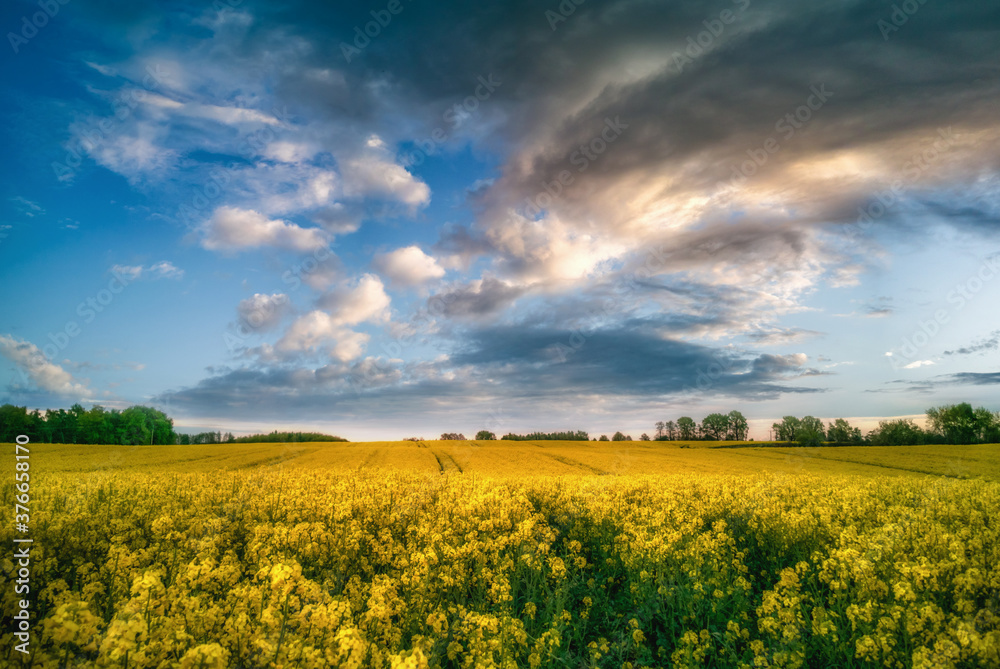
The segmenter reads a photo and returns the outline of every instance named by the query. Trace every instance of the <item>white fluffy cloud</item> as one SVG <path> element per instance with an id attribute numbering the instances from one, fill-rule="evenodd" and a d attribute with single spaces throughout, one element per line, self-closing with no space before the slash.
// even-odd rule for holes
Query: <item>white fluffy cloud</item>
<path id="1" fill-rule="evenodd" d="M 294 322 L 275 346 L 275 350 L 282 354 L 299 353 L 314 353 L 325 349 L 330 355 L 343 362 L 351 361 L 361 356 L 369 339 L 369 335 L 345 328 L 336 316 L 320 310 L 315 310 L 304 315 Z"/>
<path id="2" fill-rule="evenodd" d="M 309 251 L 328 244 L 328 236 L 321 230 L 312 228 L 308 229 L 282 220 L 270 219 L 256 211 L 227 206 L 217 208 L 212 216 L 201 229 L 202 247 L 212 250 L 235 250 L 255 247 L 268 246 L 299 251 Z"/>
<path id="3" fill-rule="evenodd" d="M 17 366 L 40 389 L 61 395 L 81 398 L 92 393 L 85 384 L 79 383 L 67 372 L 58 365 L 50 362 L 38 347 L 31 343 L 8 336 L 0 335 L 0 352 Z"/>
<path id="4" fill-rule="evenodd" d="M 430 199 L 430 190 L 426 183 L 421 181 L 395 161 L 380 138 L 373 136 L 366 142 L 366 149 L 358 155 L 341 158 L 345 195 L 352 197 L 380 197 L 400 202 L 413 207 L 427 204 Z"/>
<path id="5" fill-rule="evenodd" d="M 355 285 L 344 285 L 324 296 L 320 304 L 331 313 L 334 320 L 341 325 L 354 325 L 366 321 L 381 322 L 388 319 L 388 311 L 391 300 L 385 291 L 383 283 L 378 276 L 371 274 L 362 275 Z"/>
<path id="6" fill-rule="evenodd" d="M 343 362 L 356 359 L 364 353 L 365 346 L 370 339 L 369 335 L 351 330 L 349 326 L 357 325 L 364 322 L 383 322 L 388 319 L 390 300 L 380 279 L 373 274 L 365 274 L 354 285 L 346 284 L 326 295 L 320 303 L 325 309 L 318 309 L 303 315 L 294 321 L 273 348 L 282 355 L 324 352 Z"/>
<path id="7" fill-rule="evenodd" d="M 430 280 L 444 277 L 445 271 L 433 257 L 427 255 L 418 246 L 409 246 L 378 256 L 375 261 L 376 267 L 389 278 L 393 283 L 404 286 L 411 286 L 420 284 Z"/>

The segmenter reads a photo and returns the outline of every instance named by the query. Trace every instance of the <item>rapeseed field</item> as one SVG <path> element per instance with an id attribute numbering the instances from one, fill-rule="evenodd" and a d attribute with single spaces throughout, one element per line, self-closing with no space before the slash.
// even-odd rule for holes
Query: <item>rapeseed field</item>
<path id="1" fill-rule="evenodd" d="M 14 562 L 0 556 L 3 621 L 1 665 L 41 667 L 309 667 L 609 667 L 626 669 L 644 667 L 1000 667 L 1000 483 L 969 468 L 996 462 L 983 447 L 955 447 L 943 460 L 930 451 L 855 449 L 679 449 L 657 444 L 492 444 L 485 442 L 371 443 L 158 447 L 33 447 L 32 656 L 24 663 L 13 650 Z M 16 491 L 5 481 L 1 499 L 12 509 Z M 0 534 L 9 547 L 14 531 L 4 526 Z"/>

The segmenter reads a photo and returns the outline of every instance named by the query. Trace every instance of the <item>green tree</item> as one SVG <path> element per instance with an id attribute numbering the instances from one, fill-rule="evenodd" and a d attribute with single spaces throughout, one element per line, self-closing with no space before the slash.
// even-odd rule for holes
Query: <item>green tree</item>
<path id="1" fill-rule="evenodd" d="M 678 439 L 683 440 L 692 440 L 696 438 L 697 432 L 697 424 L 692 418 L 685 416 L 678 419 L 677 423 L 678 435 Z"/>
<path id="2" fill-rule="evenodd" d="M 800 420 L 796 417 L 792 416 L 785 416 L 780 423 L 774 423 L 772 427 L 774 431 L 774 438 L 778 441 L 796 441 L 802 425 Z"/>
<path id="3" fill-rule="evenodd" d="M 728 428 L 727 439 L 733 441 L 746 441 L 748 434 L 748 422 L 741 412 L 734 410 L 728 414 Z"/>
<path id="4" fill-rule="evenodd" d="M 925 442 L 925 433 L 910 419 L 881 420 L 879 426 L 870 432 L 868 436 L 871 445 L 918 445 Z"/>
<path id="5" fill-rule="evenodd" d="M 678 439 L 678 425 L 675 421 L 671 420 L 664 423 L 664 432 L 667 439 L 671 441 Z"/>
<path id="6" fill-rule="evenodd" d="M 839 418 L 829 424 L 827 431 L 827 441 L 839 444 L 860 444 L 863 440 L 860 428 L 853 427 L 844 418 Z"/>
<path id="7" fill-rule="evenodd" d="M 131 445 L 152 444 L 153 433 L 146 414 L 138 409 L 138 407 L 129 407 L 122 412 L 121 417 L 121 443 Z"/>
<path id="8" fill-rule="evenodd" d="M 5 443 L 13 443 L 17 436 L 24 434 L 31 439 L 31 435 L 27 433 L 31 424 L 26 407 L 18 407 L 11 404 L 4 404 L 0 409 L 0 442 Z"/>
<path id="9" fill-rule="evenodd" d="M 812 416 L 807 416 L 801 419 L 795 439 L 802 446 L 822 446 L 825 436 L 825 432 L 823 422 L 819 419 Z"/>
<path id="10" fill-rule="evenodd" d="M 956 405 L 949 405 L 928 409 L 926 413 L 929 425 L 929 431 L 934 435 L 936 440 L 942 440 L 947 443 L 962 444 L 982 443 L 995 439 L 994 433 L 1000 420 L 997 415 L 982 406 L 974 409 L 970 403 L 961 403 Z"/>
<path id="11" fill-rule="evenodd" d="M 729 427 L 729 419 L 725 414 L 717 413 L 712 413 L 705 417 L 701 423 L 702 432 L 707 439 L 716 440 L 721 440 L 726 437 Z"/>
<path id="12" fill-rule="evenodd" d="M 612 438 L 612 441 L 631 441 L 631 438 L 619 431 L 616 431 Z"/>
<path id="13" fill-rule="evenodd" d="M 90 410 L 85 412 L 79 421 L 80 442 L 88 444 L 108 444 L 119 443 L 115 437 L 111 415 L 100 405 L 94 405 Z"/>
<path id="14" fill-rule="evenodd" d="M 480 430 L 476 435 L 475 440 L 496 440 L 496 436 L 493 432 L 486 430 Z"/>

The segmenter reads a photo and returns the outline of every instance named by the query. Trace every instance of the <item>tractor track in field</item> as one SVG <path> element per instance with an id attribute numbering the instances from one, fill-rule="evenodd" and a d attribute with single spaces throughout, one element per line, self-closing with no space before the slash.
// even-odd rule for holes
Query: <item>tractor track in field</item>
<path id="1" fill-rule="evenodd" d="M 864 467 L 873 467 L 946 478 L 963 479 L 959 475 L 913 468 L 861 461 L 827 457 L 822 455 L 807 455 L 795 454 L 804 460 L 809 457 L 813 462 L 834 462 L 859 466 Z M 776 459 L 750 453 L 739 453 L 745 457 L 753 457 L 764 458 L 772 461 Z M 791 454 L 786 452 L 786 461 Z"/>
<path id="2" fill-rule="evenodd" d="M 359 465 L 357 469 L 360 471 L 371 468 L 373 463 L 382 453 L 384 449 L 375 449 L 369 453 Z"/>
<path id="3" fill-rule="evenodd" d="M 227 468 L 231 470 L 239 470 L 273 466 L 279 465 L 313 452 L 317 449 L 305 449 L 291 454 L 282 454 L 261 460 L 237 465 Z"/>
<path id="4" fill-rule="evenodd" d="M 580 469 L 592 474 L 605 475 L 612 473 L 568 457 L 562 456 L 547 452 L 541 454 L 568 466 Z"/>
<path id="5" fill-rule="evenodd" d="M 437 451 L 433 449 L 430 449 L 436 460 L 439 467 L 439 471 L 442 475 L 451 472 L 463 473 L 463 469 L 458 464 L 452 456 L 442 451 Z"/>

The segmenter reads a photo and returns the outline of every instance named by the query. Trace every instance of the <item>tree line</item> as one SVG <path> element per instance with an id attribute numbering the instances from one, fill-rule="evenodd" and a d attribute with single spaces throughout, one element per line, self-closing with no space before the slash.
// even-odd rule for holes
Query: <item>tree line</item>
<path id="1" fill-rule="evenodd" d="M 687 416 L 681 417 L 675 421 L 660 421 L 655 423 L 656 431 L 656 440 L 675 441 L 709 440 L 722 441 L 746 441 L 748 434 L 748 422 L 741 412 L 734 410 L 727 414 L 713 413 L 702 419 L 701 423 L 696 422 L 693 418 Z"/>
<path id="2" fill-rule="evenodd" d="M 312 432 L 277 432 L 236 437 L 232 433 L 206 432 L 195 434 L 176 433 L 173 426 L 173 420 L 161 411 L 141 405 L 135 405 L 123 410 L 108 409 L 96 404 L 88 410 L 76 403 L 67 410 L 34 410 L 29 412 L 27 408 L 4 403 L 0 408 L 0 443 L 11 443 L 20 435 L 26 435 L 32 443 L 71 443 L 75 444 L 150 445 L 289 442 L 348 441 L 342 437 Z"/>
<path id="3" fill-rule="evenodd" d="M 880 421 L 878 426 L 863 436 L 860 429 L 849 425 L 847 421 L 841 418 L 829 423 L 825 430 L 821 420 L 811 416 L 800 419 L 788 415 L 772 426 L 776 441 L 797 442 L 801 445 L 818 445 L 822 443 L 884 445 L 957 444 L 1000 443 L 1000 412 L 992 412 L 984 407 L 973 408 L 969 402 L 930 408 L 926 411 L 927 429 L 921 428 L 910 419 L 904 418 Z"/>
<path id="4" fill-rule="evenodd" d="M 1000 412 L 993 412 L 984 407 L 974 408 L 969 402 L 927 409 L 927 429 L 921 428 L 910 419 L 903 418 L 880 421 L 879 426 L 865 434 L 841 417 L 824 425 L 822 420 L 812 416 L 803 417 L 787 416 L 772 425 L 773 441 L 794 442 L 806 446 L 815 446 L 827 443 L 842 445 L 902 445 L 1000 443 Z M 747 419 L 738 411 L 732 411 L 727 414 L 717 413 L 709 414 L 699 423 L 690 417 L 655 423 L 657 440 L 678 441 L 713 440 L 746 441 L 748 432 Z"/>
<path id="5" fill-rule="evenodd" d="M 79 404 L 72 405 L 69 410 L 28 411 L 26 407 L 18 407 L 11 404 L 0 405 L 0 443 L 12 443 L 18 435 L 25 435 L 34 443 L 116 444 L 125 445 L 148 444 L 175 444 L 177 437 L 173 425 L 173 420 L 158 410 L 140 405 L 131 406 L 121 411 L 96 405 L 87 410 Z"/>
<path id="6" fill-rule="evenodd" d="M 348 439 L 322 433 L 306 432 L 285 432 L 273 431 L 266 434 L 262 433 L 249 435 L 241 437 L 235 437 L 232 433 L 206 432 L 189 435 L 185 434 L 178 434 L 176 443 L 181 445 L 198 444 L 237 443 L 284 443 L 307 442 L 348 442 Z"/>

